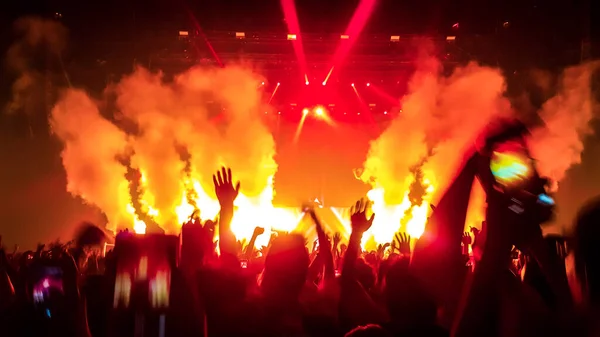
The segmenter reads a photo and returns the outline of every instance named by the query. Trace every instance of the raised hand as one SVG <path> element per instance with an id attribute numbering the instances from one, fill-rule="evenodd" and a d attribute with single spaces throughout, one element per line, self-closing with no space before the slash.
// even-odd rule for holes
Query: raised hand
<path id="1" fill-rule="evenodd" d="M 263 234 L 265 231 L 265 229 L 261 227 L 255 227 L 254 231 L 253 236 L 256 237 Z"/>
<path id="2" fill-rule="evenodd" d="M 233 205 L 234 200 L 237 198 L 239 192 L 240 186 L 239 180 L 234 187 L 232 180 L 232 173 L 230 168 L 221 167 L 222 169 L 213 175 L 213 183 L 214 181 L 216 195 L 218 200 L 221 205 Z"/>
<path id="3" fill-rule="evenodd" d="M 369 200 L 361 199 L 352 207 L 351 212 L 351 223 L 353 232 L 359 233 L 361 234 L 368 230 L 372 225 L 375 217 L 374 213 L 367 219 L 367 211 L 370 211 L 372 204 Z"/>
<path id="4" fill-rule="evenodd" d="M 341 240 L 341 234 L 338 232 L 336 232 L 333 236 L 332 240 L 333 246 L 333 248 L 337 248 Z"/>
<path id="5" fill-rule="evenodd" d="M 461 241 L 464 246 L 467 246 L 472 244 L 473 243 L 473 239 L 472 238 L 468 232 L 464 232 L 462 236 L 462 240 Z"/>
<path id="6" fill-rule="evenodd" d="M 476 239 L 479 234 L 480 234 L 480 230 L 478 228 L 474 227 L 470 227 L 470 231 Z"/>
<path id="7" fill-rule="evenodd" d="M 386 244 L 381 244 L 378 246 L 377 253 L 378 259 L 380 259 L 380 261 L 383 257 L 386 249 L 390 247 L 390 243 L 384 243 Z"/>
<path id="8" fill-rule="evenodd" d="M 396 233 L 395 236 L 395 240 L 397 243 L 398 250 L 400 254 L 407 256 L 410 256 L 411 252 L 410 244 L 411 240 L 411 236 L 405 233 Z"/>

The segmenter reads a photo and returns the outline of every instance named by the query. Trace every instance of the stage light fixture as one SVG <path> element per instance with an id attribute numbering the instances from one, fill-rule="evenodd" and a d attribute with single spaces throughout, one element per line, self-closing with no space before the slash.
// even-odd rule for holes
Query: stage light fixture
<path id="1" fill-rule="evenodd" d="M 262 83 L 260 84 L 264 86 L 265 84 L 265 82 L 260 82 Z"/>
<path id="2" fill-rule="evenodd" d="M 237 39 L 244 39 L 245 37 L 245 32 L 236 32 L 235 35 Z"/>
<path id="3" fill-rule="evenodd" d="M 322 84 L 324 87 L 326 85 L 326 81 L 323 81 Z"/>
<path id="4" fill-rule="evenodd" d="M 351 83 L 351 86 L 354 87 L 356 85 L 353 83 Z"/>
<path id="5" fill-rule="evenodd" d="M 384 111 L 384 115 L 387 115 L 389 113 L 386 111 Z"/>
<path id="6" fill-rule="evenodd" d="M 309 85 L 309 81 L 306 81 L 305 84 L 306 85 L 308 86 Z"/>
<path id="7" fill-rule="evenodd" d="M 280 82 L 279 83 L 278 81 L 277 86 L 280 86 Z"/>
<path id="8" fill-rule="evenodd" d="M 400 38 L 400 36 L 394 35 L 390 37 L 390 41 L 393 42 L 399 42 Z"/>
<path id="9" fill-rule="evenodd" d="M 339 37 L 343 40 L 347 40 L 349 39 L 349 35 L 344 34 Z"/>
<path id="10" fill-rule="evenodd" d="M 448 41 L 454 41 L 456 40 L 456 36 L 447 36 L 446 39 Z"/>
<path id="11" fill-rule="evenodd" d="M 323 108 L 319 108 L 321 107 L 315 109 L 315 114 L 319 116 L 321 116 L 325 113 L 324 112 Z"/>
<path id="12" fill-rule="evenodd" d="M 189 36 L 189 32 L 187 31 L 179 31 L 179 36 Z"/>
<path id="13" fill-rule="evenodd" d="M 295 40 L 297 39 L 297 35 L 295 34 L 287 34 L 287 39 L 290 40 Z"/>
<path id="14" fill-rule="evenodd" d="M 308 108 L 304 108 L 302 112 L 303 112 L 304 115 L 307 115 L 309 113 L 309 109 Z"/>
<path id="15" fill-rule="evenodd" d="M 370 87 L 370 83 L 366 83 L 366 86 L 369 87 Z"/>

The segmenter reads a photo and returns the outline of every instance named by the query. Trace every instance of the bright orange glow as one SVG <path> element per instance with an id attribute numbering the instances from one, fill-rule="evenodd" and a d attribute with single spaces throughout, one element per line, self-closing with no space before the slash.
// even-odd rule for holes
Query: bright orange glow
<path id="1" fill-rule="evenodd" d="M 319 108 L 321 107 L 315 109 L 315 113 L 317 116 L 321 116 L 325 113 L 324 112 L 323 108 Z"/>
<path id="2" fill-rule="evenodd" d="M 309 109 L 308 108 L 304 108 L 302 112 L 303 112 L 303 115 L 307 115 L 309 113 Z"/>
<path id="3" fill-rule="evenodd" d="M 373 189 L 368 192 L 367 196 L 373 203 L 372 211 L 376 214 L 375 220 L 372 227 L 364 235 L 362 243 L 364 247 L 368 241 L 374 241 L 378 243 L 391 241 L 395 233 L 399 231 L 405 232 L 415 239 L 420 237 L 423 233 L 427 222 L 430 210 L 430 204 L 435 188 L 431 181 L 426 176 L 421 183 L 426 186 L 424 199 L 421 205 L 412 205 L 409 198 L 409 191 L 407 190 L 400 204 L 392 205 L 385 202 L 384 195 L 384 189 L 379 187 Z M 410 184 L 415 177 L 410 177 L 406 183 Z"/>

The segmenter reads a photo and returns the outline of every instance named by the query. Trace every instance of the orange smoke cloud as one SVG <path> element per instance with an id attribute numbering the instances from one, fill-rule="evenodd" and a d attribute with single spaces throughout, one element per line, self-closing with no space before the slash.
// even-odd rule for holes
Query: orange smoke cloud
<path id="1" fill-rule="evenodd" d="M 225 69 L 207 69 L 198 67 L 190 69 L 167 82 L 162 74 L 156 74 L 140 68 L 107 90 L 116 98 L 115 123 L 99 115 L 97 104 L 81 91 L 68 89 L 53 110 L 51 120 L 55 133 L 64 143 L 63 162 L 68 178 L 70 192 L 99 207 L 106 215 L 111 229 L 139 226 L 139 211 L 134 209 L 126 177 L 127 166 L 122 158 L 127 157 L 129 165 L 140 172 L 140 205 L 144 206 L 144 215 L 149 216 L 167 232 L 176 232 L 197 205 L 203 218 L 214 218 L 218 212 L 212 185 L 212 175 L 222 164 L 231 167 L 242 184 L 240 203 L 259 205 L 270 204 L 273 196 L 272 182 L 277 166 L 274 160 L 275 146 L 272 136 L 260 119 L 259 111 L 265 111 L 257 85 L 262 79 L 247 69 L 232 66 Z M 242 227 L 251 234 L 256 224 Z"/>
<path id="2" fill-rule="evenodd" d="M 600 62 L 596 61 L 565 69 L 559 77 L 556 95 L 545 102 L 539 112 L 540 119 L 544 122 L 544 126 L 533 130 L 529 143 L 533 156 L 538 162 L 538 168 L 541 174 L 552 179 L 557 189 L 557 183 L 564 178 L 567 171 L 571 166 L 581 162 L 581 155 L 584 149 L 584 138 L 594 133 L 589 123 L 598 116 L 598 102 L 591 88 L 592 75 L 600 68 Z M 548 90 L 547 80 L 542 84 Z"/>
<path id="3" fill-rule="evenodd" d="M 482 66 L 472 63 L 455 69 L 450 76 L 442 76 L 440 63 L 431 58 L 424 58 L 410 81 L 409 93 L 401 102 L 402 112 L 380 136 L 372 142 L 364 167 L 363 179 L 374 186 L 370 196 L 375 202 L 374 208 L 385 214 L 372 228 L 372 234 L 381 240 L 399 229 L 413 234 L 420 234 L 426 222 L 428 203 L 440 197 L 453 177 L 462 159 L 462 153 L 471 146 L 488 124 L 496 120 L 515 116 L 510 101 L 505 95 L 506 84 L 500 70 Z M 589 123 L 594 117 L 597 105 L 591 92 L 591 75 L 600 65 L 596 62 L 566 69 L 562 74 L 557 94 L 545 102 L 539 114 L 545 125 L 534 129 L 530 140 L 533 156 L 537 159 L 541 174 L 560 182 L 569 167 L 580 162 L 583 149 L 583 138 L 592 132 Z M 467 226 L 478 226 L 483 217 L 485 204 L 485 194 L 476 181 L 467 216 Z M 416 206 L 408 201 L 411 185 L 417 176 L 413 173 L 415 167 L 419 167 L 423 175 L 421 184 L 427 187 L 423 204 Z"/>
<path id="4" fill-rule="evenodd" d="M 112 229 L 118 224 L 133 223 L 133 218 L 126 208 L 130 201 L 128 190 L 128 182 L 125 177 L 126 168 L 116 159 L 125 153 L 127 146 L 127 135 L 117 127 L 101 116 L 96 103 L 84 92 L 80 90 L 68 90 L 62 96 L 51 112 L 50 123 L 52 131 L 64 142 L 64 148 L 61 155 L 67 175 L 67 190 L 74 195 L 81 197 L 87 203 L 95 205 L 105 213 L 109 224 L 113 225 Z"/>
<path id="5" fill-rule="evenodd" d="M 463 152 L 476 138 L 491 119 L 510 114 L 510 103 L 502 96 L 505 89 L 505 82 L 499 70 L 483 67 L 474 63 L 458 68 L 448 77 L 441 75 L 442 65 L 434 58 L 424 58 L 409 83 L 409 93 L 401 102 L 402 112 L 380 136 L 372 142 L 365 164 L 365 174 L 362 176 L 372 183 L 373 187 L 384 191 L 383 198 L 375 199 L 375 203 L 383 203 L 388 206 L 373 206 L 377 209 L 387 208 L 388 217 L 383 217 L 380 224 L 374 224 L 373 232 L 375 236 L 389 236 L 400 229 L 418 237 L 423 232 L 429 211 L 429 203 L 440 196 L 453 177 L 462 157 Z M 409 201 L 411 186 L 415 186 L 415 179 L 422 179 L 419 185 L 424 186 L 423 200 L 420 204 Z M 473 209 L 479 216 L 470 216 L 475 226 L 476 218 L 482 221 L 481 210 Z M 415 167 L 419 167 L 421 174 L 415 174 Z M 480 193 L 473 193 L 481 198 Z"/>
<path id="6" fill-rule="evenodd" d="M 51 68 L 61 61 L 60 57 L 66 46 L 67 36 L 67 29 L 56 21 L 33 17 L 26 17 L 15 21 L 13 28 L 18 37 L 15 42 L 9 48 L 6 55 L 6 65 L 9 71 L 14 73 L 18 76 L 12 85 L 12 97 L 5 109 L 7 113 L 25 113 L 28 117 L 37 116 L 42 116 L 46 118 L 51 106 L 55 93 L 54 89 L 61 78 L 56 76 L 52 76 L 48 69 L 44 72 L 39 69 L 39 56 L 43 51 L 46 62 L 46 67 Z"/>

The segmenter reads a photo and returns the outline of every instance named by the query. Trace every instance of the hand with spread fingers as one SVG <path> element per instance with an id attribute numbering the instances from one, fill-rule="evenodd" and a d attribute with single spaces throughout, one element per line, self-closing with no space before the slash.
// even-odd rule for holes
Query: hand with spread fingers
<path id="1" fill-rule="evenodd" d="M 411 248 L 410 245 L 411 239 L 410 235 L 409 235 L 405 233 L 396 233 L 395 235 L 395 239 L 397 243 L 399 253 L 406 256 L 410 256 L 411 252 Z"/>
<path id="2" fill-rule="evenodd" d="M 368 230 L 372 226 L 375 216 L 374 212 L 370 217 L 367 217 L 367 212 L 371 211 L 372 202 L 368 201 L 370 200 L 361 199 L 352 207 L 351 214 L 351 223 L 353 231 L 361 234 Z"/>
<path id="3" fill-rule="evenodd" d="M 240 181 L 237 182 L 234 188 L 231 169 L 223 167 L 213 176 L 213 183 L 214 181 L 216 195 L 218 200 L 221 205 L 233 205 L 234 200 L 236 199 L 239 193 L 240 187 Z"/>

